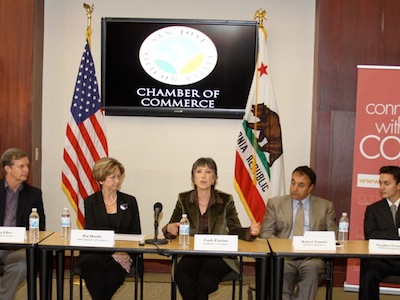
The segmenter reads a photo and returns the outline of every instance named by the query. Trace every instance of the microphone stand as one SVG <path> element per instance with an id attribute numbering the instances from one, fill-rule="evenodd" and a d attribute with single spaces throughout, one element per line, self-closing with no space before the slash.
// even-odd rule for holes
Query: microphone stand
<path id="1" fill-rule="evenodd" d="M 155 231 L 154 235 L 154 239 L 147 239 L 146 238 L 145 243 L 150 244 L 159 245 L 166 244 L 169 242 L 165 239 L 158 239 L 158 221 L 159 220 L 155 219 L 154 224 Z"/>

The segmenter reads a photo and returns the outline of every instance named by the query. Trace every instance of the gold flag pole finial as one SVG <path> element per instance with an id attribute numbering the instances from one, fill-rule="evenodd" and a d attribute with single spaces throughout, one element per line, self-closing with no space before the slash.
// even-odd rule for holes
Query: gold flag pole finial
<path id="1" fill-rule="evenodd" d="M 90 47 L 91 45 L 91 38 L 92 30 L 91 25 L 92 13 L 94 9 L 94 4 L 91 6 L 85 3 L 83 3 L 83 7 L 84 7 L 87 13 L 87 22 L 86 37 L 88 41 L 89 45 Z"/>
<path id="2" fill-rule="evenodd" d="M 263 31 L 266 39 L 268 34 L 263 25 L 263 21 L 267 19 L 267 14 L 265 10 L 261 8 L 257 10 L 254 15 L 254 20 L 258 20 L 257 21 L 259 25 L 259 28 L 263 29 Z"/>
<path id="3" fill-rule="evenodd" d="M 260 27 L 263 27 L 263 21 L 267 19 L 267 14 L 265 10 L 261 8 L 256 11 L 254 16 L 254 20 L 257 20 L 259 24 Z"/>

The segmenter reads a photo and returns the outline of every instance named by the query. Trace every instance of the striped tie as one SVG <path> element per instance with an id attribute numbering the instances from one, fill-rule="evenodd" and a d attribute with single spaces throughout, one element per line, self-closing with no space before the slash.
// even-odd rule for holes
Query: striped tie
<path id="1" fill-rule="evenodd" d="M 303 236 L 304 232 L 304 209 L 302 203 L 302 201 L 299 201 L 295 219 L 294 227 L 293 232 L 293 236 Z"/>
<path id="2" fill-rule="evenodd" d="M 396 205 L 392 204 L 390 207 L 390 208 L 392 215 L 393 221 L 395 225 L 396 226 L 397 226 L 396 223 Z"/>

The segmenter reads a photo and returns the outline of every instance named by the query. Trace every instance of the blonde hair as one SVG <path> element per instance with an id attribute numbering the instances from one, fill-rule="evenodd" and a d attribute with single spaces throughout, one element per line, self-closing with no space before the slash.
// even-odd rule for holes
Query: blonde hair
<path id="1" fill-rule="evenodd" d="M 109 157 L 104 157 L 97 161 L 93 167 L 92 173 L 97 182 L 103 181 L 111 174 L 115 172 L 118 168 L 119 170 L 123 179 L 125 171 L 125 169 L 123 165 L 117 160 L 113 158 Z"/>

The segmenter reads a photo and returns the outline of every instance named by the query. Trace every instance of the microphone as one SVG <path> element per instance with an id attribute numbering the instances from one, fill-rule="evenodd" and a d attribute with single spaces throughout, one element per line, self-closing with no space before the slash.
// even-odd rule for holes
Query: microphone
<path id="1" fill-rule="evenodd" d="M 148 244 L 160 245 L 158 244 L 166 244 L 168 241 L 165 239 L 158 240 L 158 229 L 159 221 L 158 223 L 159 216 L 162 211 L 163 206 L 162 205 L 160 202 L 156 202 L 154 205 L 153 210 L 154 208 L 154 228 L 155 230 L 154 239 L 148 239 L 144 241 Z"/>
<path id="2" fill-rule="evenodd" d="M 158 221 L 159 215 L 162 211 L 163 207 L 161 203 L 159 202 L 158 202 L 154 204 L 154 221 L 157 222 L 157 228 L 158 226 Z"/>

